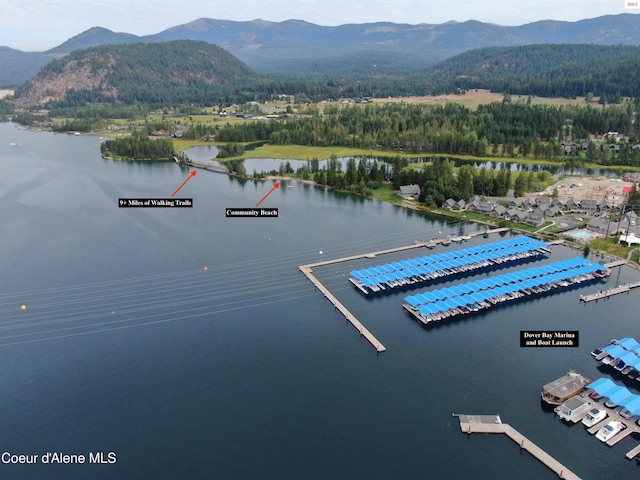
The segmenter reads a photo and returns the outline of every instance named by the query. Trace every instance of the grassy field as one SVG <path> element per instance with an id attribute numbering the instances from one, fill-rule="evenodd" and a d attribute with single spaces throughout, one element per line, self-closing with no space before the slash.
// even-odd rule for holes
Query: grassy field
<path id="1" fill-rule="evenodd" d="M 403 205 L 403 200 L 397 194 L 397 190 L 394 189 L 392 184 L 385 183 L 378 188 L 373 190 L 373 197 L 379 200 L 391 203 L 398 205 Z"/>
<path id="2" fill-rule="evenodd" d="M 503 93 L 496 93 L 485 90 L 469 90 L 465 95 L 450 95 L 410 97 L 393 97 L 382 99 L 374 99 L 374 103 L 386 103 L 393 102 L 397 103 L 424 104 L 442 104 L 448 102 L 455 102 L 466 106 L 471 109 L 475 109 L 480 105 L 495 102 L 501 102 L 504 98 Z M 537 97 L 532 96 L 532 104 L 555 105 L 580 104 L 586 104 L 584 96 L 573 99 Z M 513 102 L 521 101 L 526 103 L 528 96 L 512 95 L 511 97 Z"/>
<path id="3" fill-rule="evenodd" d="M 596 239 L 590 242 L 589 245 L 590 249 L 608 253 L 615 256 L 626 259 L 629 253 L 633 249 L 627 247 L 623 244 L 617 243 L 617 239 L 614 237 L 603 239 Z"/>

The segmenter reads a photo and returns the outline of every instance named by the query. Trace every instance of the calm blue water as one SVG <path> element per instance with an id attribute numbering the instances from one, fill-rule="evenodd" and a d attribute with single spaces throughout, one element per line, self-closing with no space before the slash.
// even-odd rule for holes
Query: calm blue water
<path id="1" fill-rule="evenodd" d="M 640 439 L 629 438 L 610 449 L 584 432 L 581 426 L 568 427 L 540 408 L 540 386 L 574 368 L 595 379 L 611 372 L 599 369 L 588 352 L 614 338 L 640 335 L 637 319 L 638 292 L 583 306 L 578 295 L 640 278 L 632 269 L 616 269 L 606 283 L 507 306 L 428 329 L 422 327 L 400 308 L 403 297 L 428 287 L 367 299 L 347 284 L 348 271 L 370 263 L 358 261 L 316 269 L 316 274 L 389 350 L 379 356 L 296 269 L 302 263 L 413 243 L 417 239 L 473 232 L 479 227 L 426 217 L 385 203 L 352 197 L 301 184 L 275 191 L 262 205 L 279 208 L 279 219 L 225 219 L 225 207 L 251 207 L 272 187 L 272 183 L 239 182 L 217 173 L 201 171 L 177 195 L 195 200 L 193 209 L 118 209 L 118 197 L 168 197 L 190 174 L 174 165 L 114 162 L 100 159 L 97 137 L 28 132 L 0 123 L 0 364 L 0 451 L 21 454 L 116 452 L 115 465 L 0 465 L 0 478 L 49 479 L 101 478 L 341 479 L 494 478 L 551 479 L 556 476 L 504 436 L 463 435 L 452 413 L 497 414 L 584 478 L 633 478 L 640 468 L 623 457 Z M 520 349 L 519 330 L 580 330 L 580 349 Z M 576 252 L 556 246 L 547 262 L 575 256 Z"/>

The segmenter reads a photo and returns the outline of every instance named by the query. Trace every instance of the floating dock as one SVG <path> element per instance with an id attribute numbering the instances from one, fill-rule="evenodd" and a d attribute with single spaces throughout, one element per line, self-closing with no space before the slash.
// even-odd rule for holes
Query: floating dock
<path id="1" fill-rule="evenodd" d="M 470 247 L 445 251 L 438 253 L 350 271 L 349 281 L 365 294 L 381 292 L 390 289 L 418 284 L 455 275 L 467 274 L 484 268 L 496 266 L 506 266 L 515 262 L 533 258 L 550 253 L 546 243 L 527 236 L 520 236 L 512 238 Z M 429 247 L 429 242 L 423 246 Z"/>
<path id="2" fill-rule="evenodd" d="M 298 268 L 323 294 L 345 317 L 360 333 L 363 337 L 367 339 L 376 349 L 378 353 L 386 351 L 386 347 L 325 287 L 313 274 L 313 268 L 319 267 L 366 258 L 374 259 L 378 256 L 403 251 L 421 248 L 429 248 L 433 245 L 440 243 L 447 239 L 434 239 L 427 242 L 423 241 L 417 241 L 410 245 L 397 247 L 366 253 L 333 259 L 298 266 Z M 469 235 L 470 237 L 507 231 L 510 229 L 504 228 L 499 228 L 482 232 L 476 232 Z M 193 166 L 202 165 L 193 163 Z"/>
<path id="3" fill-rule="evenodd" d="M 598 264 L 592 264 L 580 256 L 554 263 L 473 281 L 405 297 L 403 308 L 424 324 L 490 308 L 503 302 L 512 301 L 529 296 L 536 296 L 555 290 L 567 288 L 588 281 L 597 280 L 607 275 L 608 270 Z"/>
<path id="4" fill-rule="evenodd" d="M 554 472 L 562 479 L 566 479 L 579 480 L 580 478 L 565 466 L 559 462 L 508 424 L 503 424 L 499 415 L 476 415 L 454 414 L 452 416 L 457 416 L 460 422 L 461 431 L 468 434 L 475 433 L 501 433 L 505 434 L 520 446 L 520 448 L 527 451 Z"/>
<path id="5" fill-rule="evenodd" d="M 628 262 L 626 259 L 621 259 L 619 260 L 618 260 L 606 263 L 606 264 L 603 265 L 608 268 L 612 268 L 625 265 L 629 263 Z"/>
<path id="6" fill-rule="evenodd" d="M 610 289 L 602 291 L 596 292 L 595 294 L 583 295 L 580 296 L 580 300 L 586 303 L 597 300 L 606 298 L 623 293 L 628 293 L 632 289 L 640 287 L 640 282 L 637 282 L 629 284 L 621 285 L 617 287 Z"/>
<path id="7" fill-rule="evenodd" d="M 378 353 L 386 351 L 386 347 L 335 297 L 313 274 L 313 268 L 351 261 L 366 258 L 374 258 L 380 255 L 426 247 L 428 242 L 416 241 L 414 244 L 377 251 L 332 259 L 299 266 L 299 269 L 345 317 L 360 333 L 363 337 L 367 339 L 376 349 Z"/>
<path id="8" fill-rule="evenodd" d="M 348 321 L 360 332 L 361 336 L 365 337 L 377 351 L 378 353 L 386 351 L 386 347 L 367 329 L 357 319 L 325 286 L 312 274 L 312 270 L 307 266 L 300 266 L 299 269 L 323 294 L 334 306 L 337 309 L 344 315 L 346 320 Z"/>

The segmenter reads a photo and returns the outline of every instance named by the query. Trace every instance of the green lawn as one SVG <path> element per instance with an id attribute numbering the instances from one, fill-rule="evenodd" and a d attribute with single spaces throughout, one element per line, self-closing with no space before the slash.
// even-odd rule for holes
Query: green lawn
<path id="1" fill-rule="evenodd" d="M 388 184 L 384 183 L 378 188 L 373 190 L 373 197 L 379 200 L 400 205 L 403 201 L 397 194 L 398 191 L 394 189 L 392 184 Z"/>
<path id="2" fill-rule="evenodd" d="M 622 258 L 626 259 L 629 252 L 633 249 L 627 247 L 623 244 L 619 244 L 616 237 L 612 237 L 604 239 L 596 239 L 588 243 L 591 250 L 595 250 L 603 252 Z"/>

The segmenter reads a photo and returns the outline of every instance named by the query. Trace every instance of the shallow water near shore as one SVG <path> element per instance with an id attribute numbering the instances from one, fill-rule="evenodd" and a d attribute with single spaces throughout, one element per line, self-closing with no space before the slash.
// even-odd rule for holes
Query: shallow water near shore
<path id="1" fill-rule="evenodd" d="M 625 379 L 595 362 L 588 352 L 613 338 L 640 337 L 637 319 L 638 291 L 583 305 L 578 296 L 640 279 L 639 273 L 627 267 L 617 268 L 605 282 L 511 304 L 425 329 L 401 308 L 404 296 L 515 269 L 522 265 L 367 298 L 347 283 L 349 270 L 388 261 L 359 260 L 315 269 L 314 273 L 388 349 L 379 355 L 297 269 L 300 264 L 403 245 L 440 236 L 477 232 L 481 227 L 424 215 L 381 202 L 340 194 L 306 184 L 273 192 L 262 206 L 280 209 L 276 219 L 224 218 L 225 207 L 252 207 L 272 188 L 272 182 L 242 182 L 218 173 L 201 171 L 180 190 L 179 198 L 193 198 L 193 208 L 173 209 L 118 208 L 118 198 L 168 198 L 190 173 L 170 163 L 144 164 L 101 160 L 98 138 L 19 130 L 14 124 L 0 124 L 0 227 L 3 235 L 0 256 L 0 405 L 0 453 L 45 455 L 48 451 L 82 455 L 115 452 L 114 464 L 0 464 L 1 478 L 105 478 L 343 479 L 494 478 L 551 479 L 557 476 L 503 435 L 464 435 L 452 413 L 496 414 L 584 479 L 633 478 L 640 468 L 623 457 L 640 439 L 629 437 L 611 449 L 586 433 L 581 425 L 567 426 L 540 407 L 540 388 L 573 368 L 591 378 L 608 377 L 638 393 L 640 382 Z M 579 330 L 579 348 L 520 348 L 520 330 Z M 550 256 L 526 267 L 580 255 L 576 250 L 554 245 Z M 394 260 L 456 248 L 452 246 L 388 256 Z M 488 239 L 478 236 L 464 246 L 501 239 L 497 234 Z"/>

